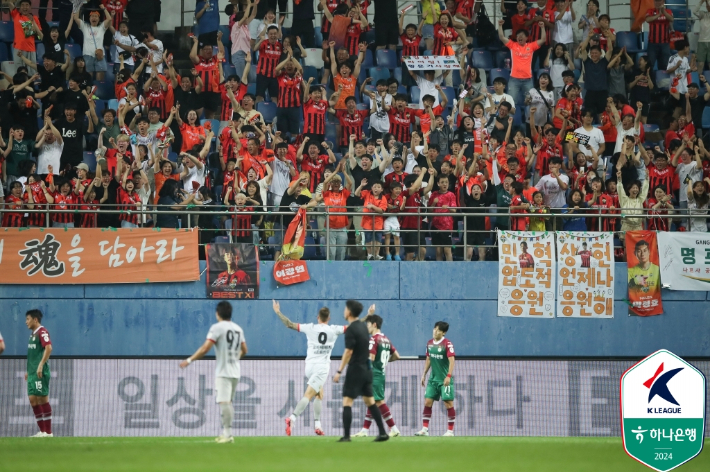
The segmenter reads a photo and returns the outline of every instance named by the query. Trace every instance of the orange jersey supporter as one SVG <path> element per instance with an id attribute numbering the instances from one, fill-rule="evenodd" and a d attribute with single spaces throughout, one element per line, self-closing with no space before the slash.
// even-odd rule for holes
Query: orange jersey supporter
<path id="1" fill-rule="evenodd" d="M 206 135 L 204 128 L 200 125 L 195 126 L 191 126 L 184 121 L 179 128 L 183 139 L 181 148 L 181 152 L 190 152 L 195 145 L 203 145 Z"/>
<path id="2" fill-rule="evenodd" d="M 375 217 L 363 216 L 362 221 L 362 229 L 369 230 L 382 230 L 384 223 L 384 217 L 372 210 L 364 207 L 363 212 L 366 213 L 373 213 Z M 360 193 L 363 200 L 363 206 L 366 207 L 371 204 L 385 211 L 387 210 L 387 202 L 383 195 L 380 195 L 377 199 L 369 190 L 364 190 Z"/>
<path id="3" fill-rule="evenodd" d="M 339 99 L 334 108 L 337 110 L 342 109 L 346 109 L 345 101 L 347 97 L 356 95 L 355 94 L 356 83 L 357 79 L 351 75 L 351 76 L 346 78 L 339 74 L 334 77 L 334 82 L 335 90 L 338 90 L 340 85 L 342 85 L 343 89 L 339 97 Z"/>

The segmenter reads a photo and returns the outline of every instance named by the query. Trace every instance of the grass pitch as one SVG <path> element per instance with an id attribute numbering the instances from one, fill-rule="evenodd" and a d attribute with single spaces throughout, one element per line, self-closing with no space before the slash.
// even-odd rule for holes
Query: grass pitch
<path id="1" fill-rule="evenodd" d="M 415 472 L 427 470 L 493 472 L 629 472 L 650 470 L 625 455 L 620 438 L 538 438 L 482 437 L 429 438 L 399 437 L 385 443 L 373 443 L 371 438 L 354 439 L 350 444 L 336 443 L 337 437 L 255 437 L 245 438 L 235 437 L 235 444 L 215 444 L 212 438 L 63 438 L 42 439 L 22 438 L 0 438 L 0 471 L 46 472 L 79 471 L 167 471 L 171 472 L 219 470 L 360 472 L 374 470 Z M 710 453 L 704 452 L 678 470 L 688 472 L 710 470 Z"/>

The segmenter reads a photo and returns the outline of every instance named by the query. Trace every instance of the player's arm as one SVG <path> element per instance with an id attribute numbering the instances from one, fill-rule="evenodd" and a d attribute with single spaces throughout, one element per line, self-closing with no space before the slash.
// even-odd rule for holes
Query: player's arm
<path id="1" fill-rule="evenodd" d="M 428 372 L 430 368 L 430 359 L 427 355 L 425 362 L 425 365 L 424 370 L 421 381 L 421 385 L 424 386 L 426 385 L 426 377 Z"/>
<path id="2" fill-rule="evenodd" d="M 37 377 L 41 379 L 42 377 L 42 373 L 44 365 L 45 365 L 49 358 L 52 352 L 52 344 L 47 344 L 44 349 L 44 352 L 41 360 L 38 365 L 37 370 Z"/>
<path id="3" fill-rule="evenodd" d="M 298 330 L 298 324 L 291 321 L 280 311 L 280 303 L 275 300 L 272 300 L 273 308 L 274 311 L 280 319 L 285 326 L 290 329 Z"/>
<path id="4" fill-rule="evenodd" d="M 3 353 L 5 349 L 5 345 L 3 340 L 1 338 L 0 340 L 0 354 L 2 354 Z"/>
<path id="5" fill-rule="evenodd" d="M 189 365 L 192 361 L 200 359 L 206 355 L 210 350 L 214 344 L 213 340 L 207 339 L 201 347 L 192 355 L 185 360 L 180 363 L 180 367 L 184 369 Z M 245 344 L 243 343 L 242 349 L 245 350 Z"/>
<path id="6" fill-rule="evenodd" d="M 451 382 L 451 378 L 453 374 L 455 362 L 455 356 L 450 356 L 449 358 L 448 356 L 449 363 L 449 367 L 447 375 L 445 379 L 444 380 L 444 386 L 449 386 Z"/>
<path id="7" fill-rule="evenodd" d="M 353 351 L 352 349 L 347 349 L 347 347 L 344 351 L 341 361 L 341 363 L 336 374 L 333 378 L 333 383 L 339 383 L 340 377 L 342 372 L 345 367 L 349 362 L 352 355 Z"/>

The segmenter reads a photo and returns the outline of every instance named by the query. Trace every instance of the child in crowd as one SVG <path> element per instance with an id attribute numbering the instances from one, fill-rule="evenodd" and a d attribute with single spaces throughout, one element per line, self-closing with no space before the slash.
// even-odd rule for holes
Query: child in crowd
<path id="1" fill-rule="evenodd" d="M 371 190 L 362 190 L 368 183 L 367 179 L 363 179 L 355 192 L 355 196 L 360 197 L 363 202 L 363 213 L 373 213 L 373 216 L 362 216 L 361 228 L 365 236 L 364 240 L 367 246 L 367 260 L 382 259 L 379 254 L 379 250 L 381 243 L 384 224 L 384 217 L 380 216 L 387 210 L 387 199 L 382 195 L 383 187 L 381 182 L 374 182 L 371 186 Z"/>
<path id="2" fill-rule="evenodd" d="M 402 261 L 399 254 L 400 244 L 400 224 L 397 216 L 389 216 L 384 220 L 385 243 L 384 242 L 386 256 L 386 260 L 392 260 L 392 255 L 390 251 L 390 240 L 394 239 L 394 261 Z M 405 195 L 403 193 L 403 188 L 401 183 L 397 181 L 392 181 L 389 186 L 390 193 L 386 197 L 388 213 L 398 213 L 403 211 L 406 201 Z"/>

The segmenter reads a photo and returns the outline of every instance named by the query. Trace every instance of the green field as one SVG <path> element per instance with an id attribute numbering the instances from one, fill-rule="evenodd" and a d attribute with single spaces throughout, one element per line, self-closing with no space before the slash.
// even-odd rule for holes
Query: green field
<path id="1" fill-rule="evenodd" d="M 212 439 L 202 438 L 0 438 L 0 470 L 29 472 L 92 471 L 108 472 L 113 471 L 224 471 L 231 470 L 308 472 L 377 471 L 423 471 L 427 470 L 493 472 L 618 472 L 650 470 L 625 455 L 620 438 L 533 438 L 487 437 L 424 438 L 400 437 L 385 443 L 373 443 L 371 438 L 354 439 L 352 443 L 337 443 L 335 437 L 260 437 L 256 438 L 236 438 L 233 444 L 215 444 Z M 678 469 L 685 472 L 710 470 L 710 453 L 705 452 Z"/>

